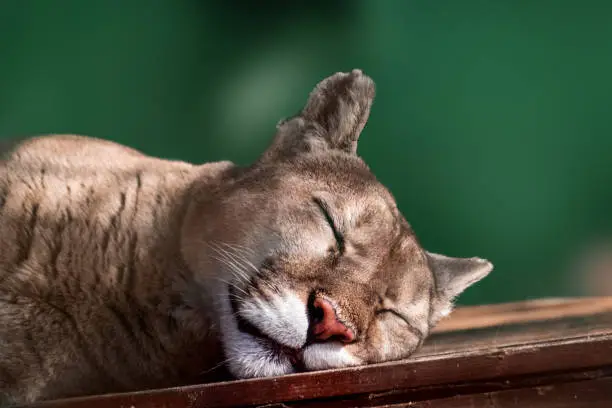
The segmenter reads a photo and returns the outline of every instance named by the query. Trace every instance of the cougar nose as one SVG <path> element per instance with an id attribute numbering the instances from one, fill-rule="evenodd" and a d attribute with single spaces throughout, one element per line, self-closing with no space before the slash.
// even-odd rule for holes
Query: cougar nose
<path id="1" fill-rule="evenodd" d="M 347 343 L 352 342 L 355 337 L 354 332 L 339 320 L 332 304 L 328 301 L 317 296 L 312 302 L 311 307 L 311 334 L 317 341 L 338 340 Z"/>

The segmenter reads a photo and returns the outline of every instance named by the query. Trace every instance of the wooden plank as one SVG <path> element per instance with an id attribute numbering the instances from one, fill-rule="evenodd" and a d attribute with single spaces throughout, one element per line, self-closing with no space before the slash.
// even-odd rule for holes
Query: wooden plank
<path id="1" fill-rule="evenodd" d="M 372 395 L 395 395 L 388 402 L 396 403 L 417 396 L 440 399 L 449 390 L 465 395 L 480 389 L 484 392 L 501 392 L 506 384 L 519 384 L 556 375 L 581 375 L 585 372 L 605 372 L 612 377 L 612 310 L 608 310 L 608 299 L 595 299 L 590 302 L 583 300 L 564 302 L 550 302 L 547 307 L 558 311 L 566 309 L 572 303 L 581 313 L 567 313 L 571 317 L 563 317 L 566 313 L 549 314 L 546 320 L 532 319 L 528 315 L 545 305 L 493 305 L 494 313 L 523 313 L 523 320 L 507 319 L 499 326 L 482 325 L 475 330 L 443 331 L 434 334 L 420 351 L 409 360 L 338 370 L 304 373 L 281 377 L 235 381 L 132 393 L 89 397 L 47 402 L 34 405 L 43 408 L 87 408 L 134 407 L 138 408 L 169 407 L 176 408 L 221 407 L 276 404 L 308 406 L 353 401 L 362 397 L 373 403 Z M 471 318 L 483 313 L 483 309 L 464 311 L 464 318 Z"/>
<path id="2" fill-rule="evenodd" d="M 389 408 L 515 408 L 519 407 L 540 408 L 610 408 L 612 404 L 612 377 L 593 380 L 568 383 L 554 384 L 529 388 L 465 395 L 442 399 L 426 401 L 412 402 L 383 406 Z"/>
<path id="3" fill-rule="evenodd" d="M 387 392 L 375 393 L 353 394 L 334 398 L 289 402 L 284 402 L 282 406 L 289 406 L 293 408 L 343 408 L 392 406 L 409 402 L 413 404 L 422 401 L 429 401 L 444 400 L 464 395 L 483 394 L 509 390 L 538 388 L 567 383 L 583 382 L 605 378 L 612 378 L 612 367 L 604 369 L 540 375 L 515 377 L 504 379 L 468 383 L 449 384 L 411 389 L 395 389 Z M 270 405 L 260 405 L 257 407 L 269 407 Z"/>
<path id="4" fill-rule="evenodd" d="M 583 370 L 612 365 L 612 335 L 590 337 L 532 345 L 518 345 L 500 348 L 493 351 L 480 351 L 440 357 L 436 356 L 413 361 L 381 364 L 341 370 L 333 370 L 317 373 L 306 373 L 266 379 L 255 379 L 136 393 L 81 398 L 38 404 L 39 407 L 91 408 L 126 407 L 150 408 L 164 406 L 176 408 L 191 407 L 224 407 L 269 404 L 306 399 L 325 398 L 351 394 L 381 392 L 399 389 L 411 389 L 425 386 L 487 380 L 524 375 L 569 370 Z"/>
<path id="5" fill-rule="evenodd" d="M 500 347 L 505 347 L 514 345 L 544 343 L 559 340 L 578 338 L 587 338 L 599 335 L 612 334 L 612 312 L 583 316 L 575 316 L 543 321 L 529 321 L 520 323 L 480 328 L 471 330 L 443 332 L 434 334 L 427 340 L 422 348 L 412 358 L 428 357 L 436 355 L 453 354 L 478 350 L 493 350 Z"/>
<path id="6" fill-rule="evenodd" d="M 519 323 L 527 321 L 542 321 L 561 318 L 584 316 L 603 313 L 612 311 L 612 297 L 600 297 L 596 298 L 544 299 L 499 304 L 462 307 L 458 307 L 448 318 L 441 321 L 433 332 L 436 333 L 496 326 Z"/>

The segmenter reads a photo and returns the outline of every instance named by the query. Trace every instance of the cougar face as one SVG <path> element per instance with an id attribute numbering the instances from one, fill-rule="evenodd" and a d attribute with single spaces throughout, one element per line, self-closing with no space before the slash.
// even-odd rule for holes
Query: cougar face
<path id="1" fill-rule="evenodd" d="M 453 298 L 468 286 L 486 276 L 492 268 L 489 262 L 478 258 L 458 259 L 429 253 L 421 248 L 414 233 L 398 209 L 392 195 L 379 183 L 356 153 L 357 139 L 366 122 L 374 95 L 374 83 L 359 70 L 346 74 L 340 73 L 326 79 L 316 87 L 301 114 L 279 125 L 275 141 L 258 163 L 213 196 L 192 205 L 183 232 L 185 258 L 190 264 L 203 288 L 214 288 L 215 307 L 229 369 L 237 377 L 273 376 L 301 371 L 344 367 L 406 358 L 416 350 L 439 319 L 450 312 Z"/>

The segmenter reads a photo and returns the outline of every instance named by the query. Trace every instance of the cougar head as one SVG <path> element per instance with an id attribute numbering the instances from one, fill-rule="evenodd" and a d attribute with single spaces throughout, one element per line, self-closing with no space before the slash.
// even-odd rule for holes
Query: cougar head
<path id="1" fill-rule="evenodd" d="M 183 228 L 183 254 L 196 275 L 200 290 L 214 297 L 214 307 L 230 372 L 240 378 L 279 375 L 301 371 L 344 367 L 407 358 L 419 347 L 437 321 L 451 311 L 454 297 L 492 271 L 492 264 L 480 258 L 452 258 L 427 252 L 420 245 L 412 229 L 399 211 L 392 195 L 375 177 L 357 153 L 358 138 L 367 121 L 375 93 L 374 82 L 358 69 L 348 73 L 336 73 L 316 85 L 300 114 L 278 123 L 276 135 L 271 145 L 256 163 L 213 191 L 203 192 L 193 199 Z"/>

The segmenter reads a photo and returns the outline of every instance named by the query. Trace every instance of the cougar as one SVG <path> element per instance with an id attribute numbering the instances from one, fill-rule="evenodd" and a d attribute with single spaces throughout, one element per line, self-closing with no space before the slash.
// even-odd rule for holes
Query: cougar
<path id="1" fill-rule="evenodd" d="M 72 134 L 29 137 L 4 155 L 0 165 L 0 394 L 5 403 L 26 403 L 59 398 L 165 387 L 217 380 L 225 369 L 233 378 L 265 377 L 405 359 L 417 350 L 437 322 L 450 313 L 456 296 L 492 271 L 492 263 L 480 258 L 453 258 L 425 251 L 391 195 L 357 154 L 357 141 L 368 119 L 375 92 L 374 82 L 360 70 L 330 75 L 314 88 L 300 113 L 278 123 L 272 143 L 254 164 L 244 168 L 225 161 L 199 165 L 150 157 L 114 142 Z"/>

